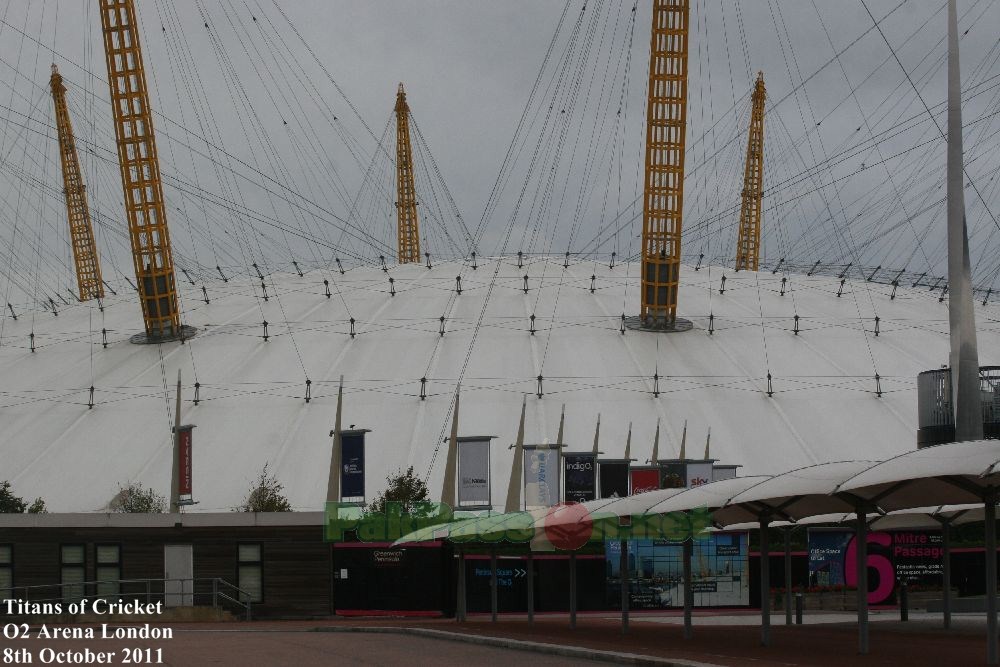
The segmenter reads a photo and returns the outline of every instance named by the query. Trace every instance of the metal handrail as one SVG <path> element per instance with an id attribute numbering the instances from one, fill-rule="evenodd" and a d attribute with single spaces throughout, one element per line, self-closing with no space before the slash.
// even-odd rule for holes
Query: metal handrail
<path id="1" fill-rule="evenodd" d="M 7 593 L 5 597 L 33 603 L 45 603 L 99 599 L 104 599 L 113 597 L 137 599 L 145 598 L 147 604 L 157 600 L 164 601 L 168 595 L 190 595 L 193 602 L 199 597 L 211 596 L 212 606 L 218 609 L 220 597 L 242 609 L 247 621 L 252 619 L 252 606 L 249 593 L 222 578 L 209 578 L 120 579 L 116 580 L 99 580 L 78 582 L 24 586 L 16 586 L 6 589 Z M 110 595 L 98 593 L 66 596 L 66 587 L 73 587 L 85 592 L 88 588 L 95 591 L 99 585 L 116 585 L 119 591 Z M 47 589 L 58 589 L 58 597 L 36 597 L 32 594 Z M 143 589 L 136 593 L 122 592 L 122 586 L 130 584 L 141 584 Z M 178 593 L 166 592 L 166 584 L 171 582 L 180 582 L 182 591 Z M 200 583 L 211 582 L 211 591 L 196 591 L 195 587 Z M 191 591 L 186 593 L 183 589 L 184 582 L 191 582 Z M 230 591 L 235 593 L 235 597 L 220 591 L 220 585 Z M 4 606 L 0 604 L 0 615 L 5 615 Z M 161 584 L 155 592 L 153 584 Z"/>

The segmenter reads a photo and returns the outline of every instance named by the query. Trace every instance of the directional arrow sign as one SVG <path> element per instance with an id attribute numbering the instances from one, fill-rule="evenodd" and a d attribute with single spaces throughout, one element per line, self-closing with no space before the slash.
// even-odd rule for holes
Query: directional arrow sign
<path id="1" fill-rule="evenodd" d="M 516 568 L 515 571 L 515 577 L 522 577 L 526 575 L 526 570 L 518 568 Z"/>

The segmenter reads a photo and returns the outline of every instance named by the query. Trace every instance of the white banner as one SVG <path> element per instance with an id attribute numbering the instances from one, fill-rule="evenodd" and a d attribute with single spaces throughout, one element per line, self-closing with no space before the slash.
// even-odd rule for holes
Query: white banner
<path id="1" fill-rule="evenodd" d="M 491 504 L 490 463 L 490 440 L 480 440 L 458 441 L 458 501 L 459 505 L 478 505 L 487 506 Z"/>
<path id="2" fill-rule="evenodd" d="M 560 452 L 558 448 L 547 449 L 524 447 L 524 488 L 525 508 L 552 507 L 560 501 L 560 471 L 561 467 Z"/>
<path id="3" fill-rule="evenodd" d="M 713 463 L 688 463 L 686 470 L 686 486 L 690 488 L 709 483 L 714 480 L 713 473 Z"/>

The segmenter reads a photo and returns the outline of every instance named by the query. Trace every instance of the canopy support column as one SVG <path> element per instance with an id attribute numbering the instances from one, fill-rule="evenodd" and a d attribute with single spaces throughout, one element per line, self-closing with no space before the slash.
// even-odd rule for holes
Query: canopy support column
<path id="1" fill-rule="evenodd" d="M 856 511 L 857 516 L 856 545 L 857 593 L 857 617 L 859 637 L 859 654 L 866 655 L 869 651 L 868 600 L 867 553 L 867 527 L 866 507 L 859 506 Z"/>
<path id="2" fill-rule="evenodd" d="M 985 538 L 986 556 L 985 560 L 987 635 L 987 664 L 998 664 L 997 605 L 997 568 L 996 509 L 997 493 L 995 488 L 989 487 L 984 494 L 985 528 Z"/>
<path id="3" fill-rule="evenodd" d="M 529 552 L 527 558 L 526 574 L 527 578 L 526 584 L 527 590 L 527 619 L 529 624 L 532 624 L 534 620 L 534 569 L 533 552 L 531 552 L 529 546 Z"/>
<path id="4" fill-rule="evenodd" d="M 785 592 L 784 596 L 785 616 L 786 625 L 792 625 L 792 571 L 791 548 L 791 527 L 784 527 L 784 568 Z"/>
<path id="5" fill-rule="evenodd" d="M 761 614 L 761 646 L 770 646 L 770 600 L 769 541 L 768 528 L 771 518 L 768 513 L 762 513 L 760 517 L 760 592 Z"/>
<path id="6" fill-rule="evenodd" d="M 629 618 L 629 578 L 628 555 L 628 544 L 627 540 L 621 540 L 620 545 L 620 564 L 621 612 L 622 634 L 628 634 Z"/>
<path id="7" fill-rule="evenodd" d="M 570 628 L 575 630 L 577 619 L 577 597 L 576 556 L 575 552 L 571 552 L 569 556 L 569 590 L 570 622 Z"/>
<path id="8" fill-rule="evenodd" d="M 692 578 L 692 564 L 693 538 L 689 537 L 683 544 L 683 592 L 684 638 L 691 639 L 693 635 L 692 622 L 693 593 Z"/>
<path id="9" fill-rule="evenodd" d="M 497 622 L 498 610 L 498 592 L 497 569 L 497 556 L 495 548 L 490 551 L 490 560 L 491 574 L 490 572 L 491 618 L 491 622 Z"/>
<path id="10" fill-rule="evenodd" d="M 465 557 L 464 548 L 459 549 L 457 576 L 457 584 L 456 589 L 457 593 L 456 618 L 458 622 L 466 622 L 466 584 Z"/>
<path id="11" fill-rule="evenodd" d="M 943 551 L 942 560 L 942 585 L 943 593 L 942 602 L 943 624 L 944 629 L 950 629 L 951 625 L 951 573 L 950 560 L 951 556 L 950 533 L 951 526 L 949 520 L 942 522 L 942 547 Z"/>

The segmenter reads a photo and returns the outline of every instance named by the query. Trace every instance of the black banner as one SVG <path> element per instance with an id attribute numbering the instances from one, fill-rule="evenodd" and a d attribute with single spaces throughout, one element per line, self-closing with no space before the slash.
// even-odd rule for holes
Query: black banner
<path id="1" fill-rule="evenodd" d="M 682 463 L 671 463 L 667 464 L 660 464 L 660 489 L 686 488 L 687 484 L 687 475 L 686 464 Z"/>
<path id="2" fill-rule="evenodd" d="M 582 454 L 564 454 L 563 461 L 565 476 L 565 501 L 583 502 L 596 499 L 596 456 L 590 452 Z"/>
<path id="3" fill-rule="evenodd" d="M 599 461 L 600 471 L 600 497 L 604 498 L 619 497 L 623 498 L 629 495 L 629 461 Z"/>
<path id="4" fill-rule="evenodd" d="M 364 469 L 365 465 L 364 448 L 365 442 L 364 433 L 343 433 L 341 438 L 342 446 L 341 496 L 345 499 L 365 499 L 365 478 Z"/>

